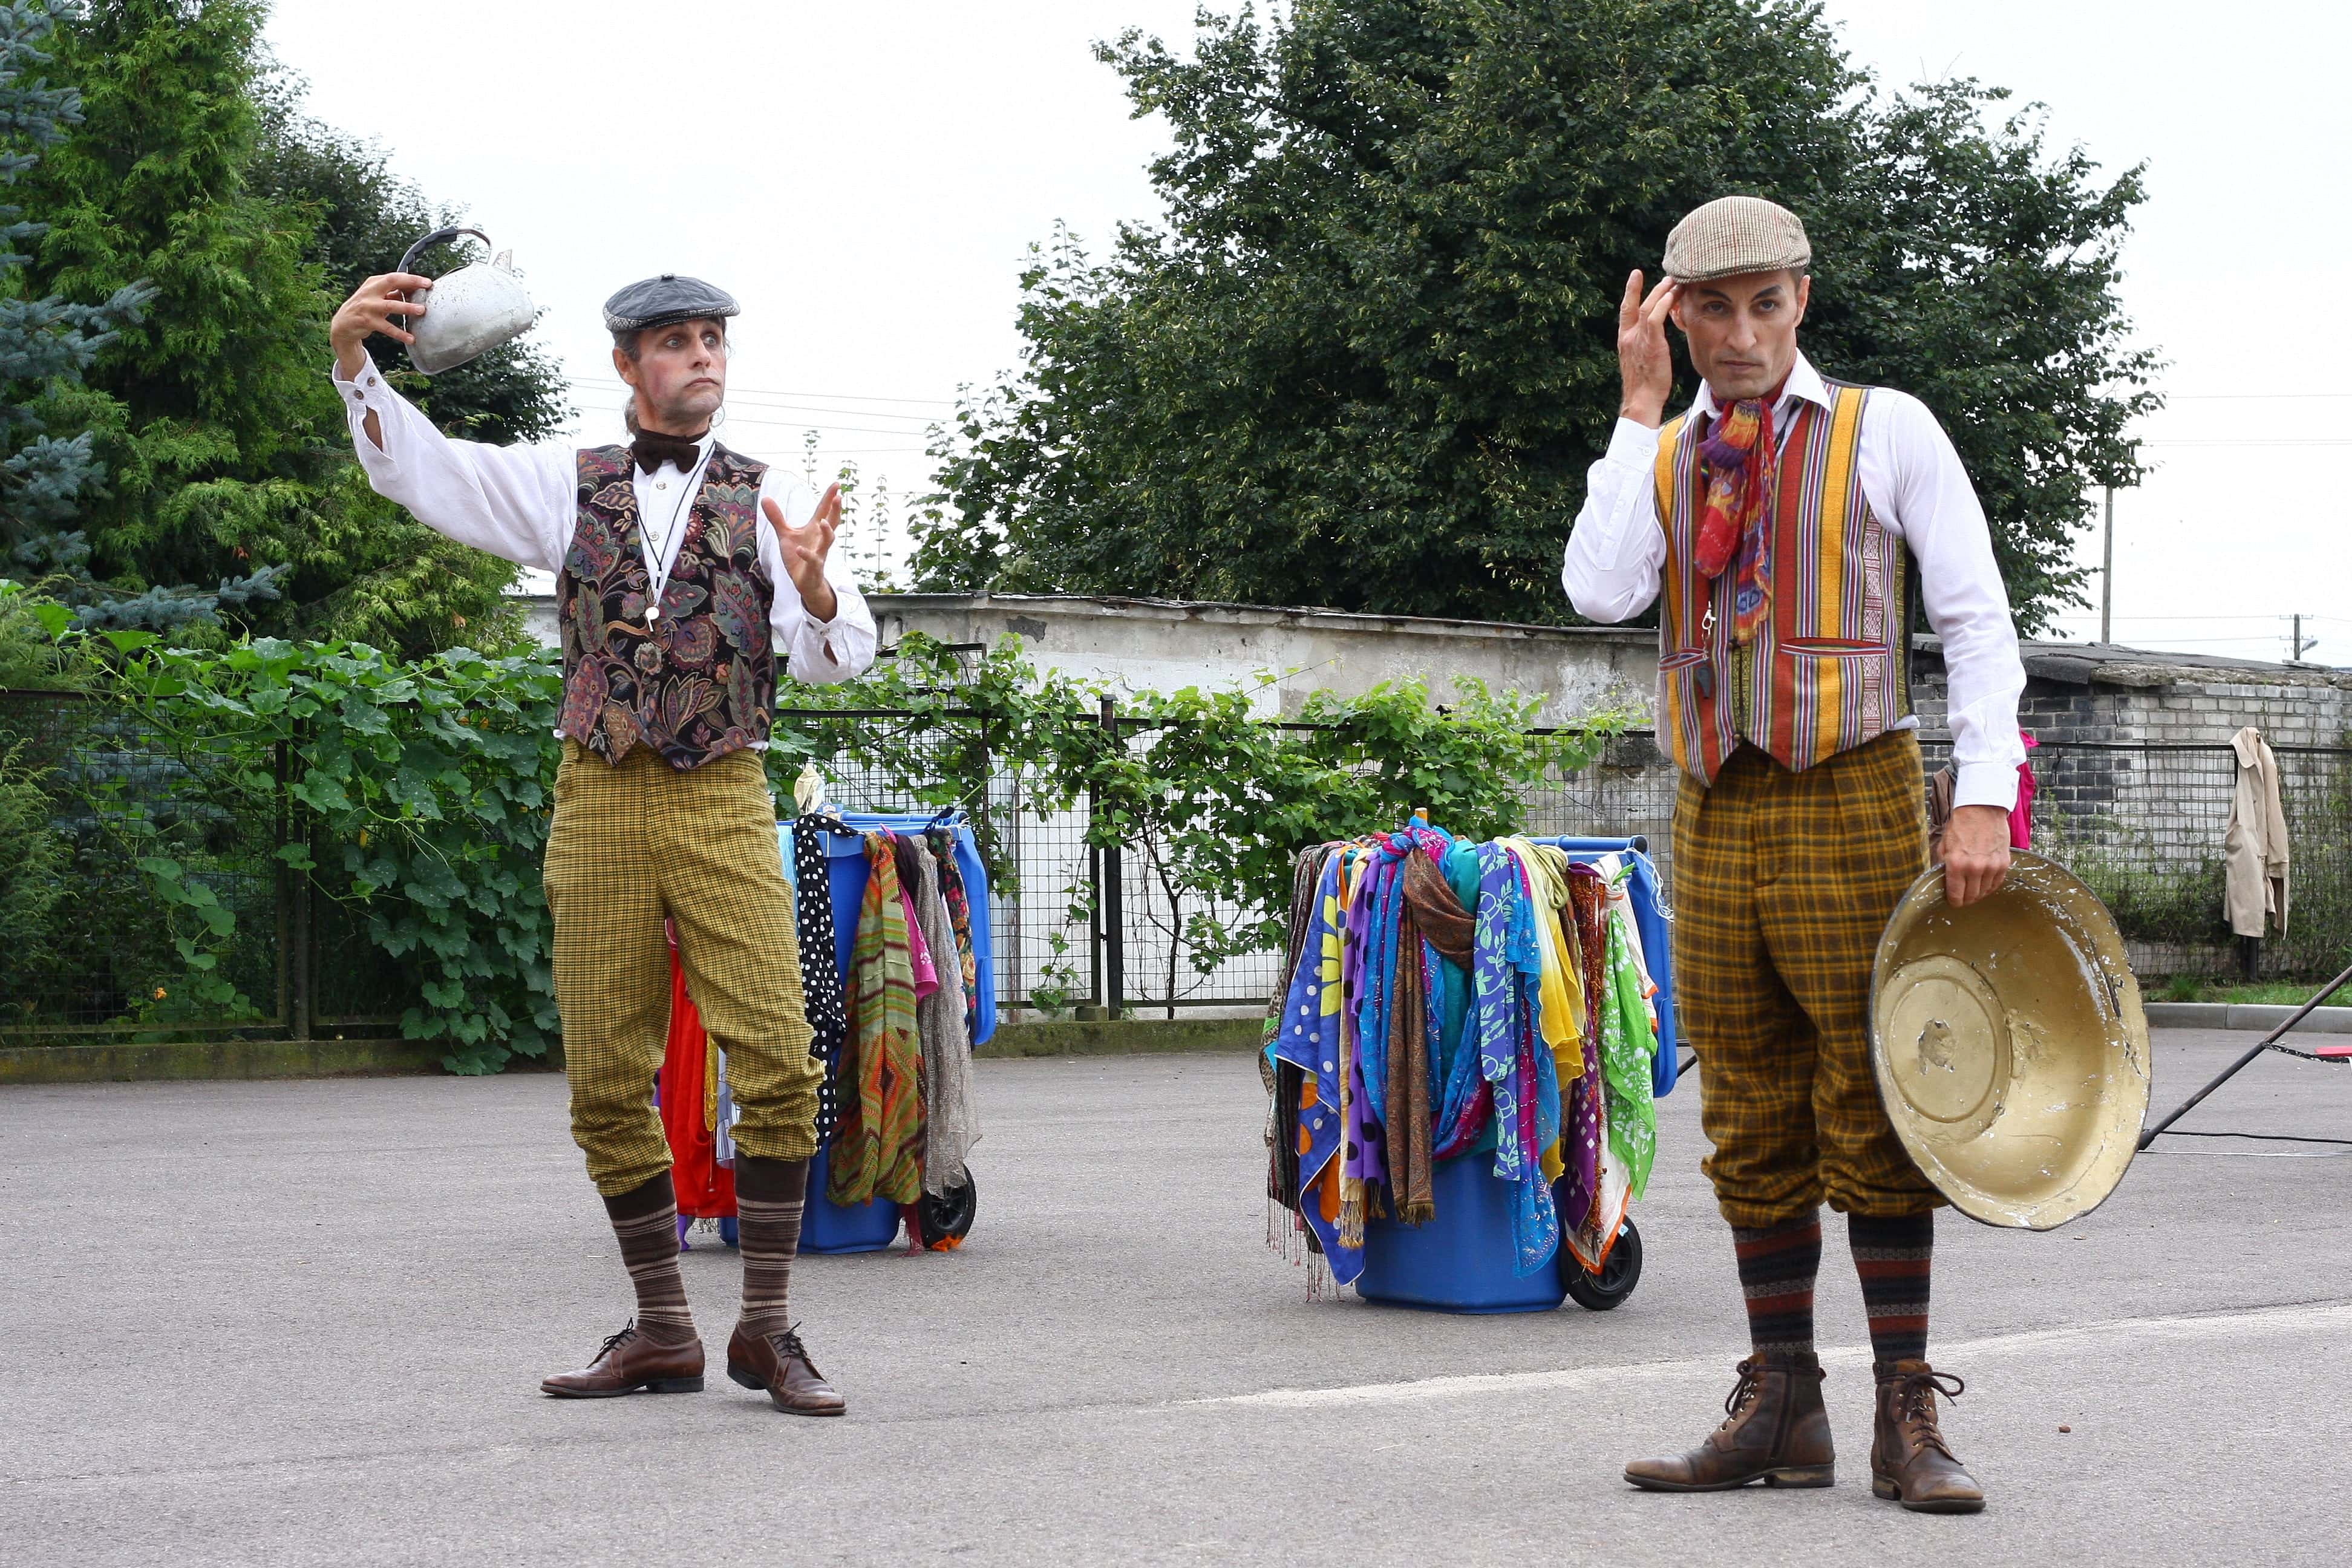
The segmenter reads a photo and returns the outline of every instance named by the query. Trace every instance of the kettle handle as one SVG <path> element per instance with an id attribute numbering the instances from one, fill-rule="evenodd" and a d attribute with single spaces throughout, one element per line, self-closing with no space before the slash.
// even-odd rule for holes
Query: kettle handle
<path id="1" fill-rule="evenodd" d="M 420 238 L 409 247 L 396 269 L 404 273 L 412 271 L 419 258 L 433 248 L 462 236 L 471 236 L 481 240 L 488 248 L 492 243 L 487 235 L 478 229 L 464 226 L 452 226 L 436 230 Z M 404 330 L 409 318 L 403 316 L 400 322 Z"/>

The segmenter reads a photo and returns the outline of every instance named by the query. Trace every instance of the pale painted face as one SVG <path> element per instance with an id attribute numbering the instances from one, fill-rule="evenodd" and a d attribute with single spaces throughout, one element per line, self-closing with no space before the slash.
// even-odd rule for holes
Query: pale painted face
<path id="1" fill-rule="evenodd" d="M 1783 270 L 1735 276 L 1681 285 L 1670 313 L 1685 336 L 1693 363 L 1720 404 L 1764 396 L 1782 383 L 1797 356 L 1796 333 L 1810 298 L 1810 279 Z"/>
<path id="2" fill-rule="evenodd" d="M 635 390 L 638 422 L 646 429 L 676 436 L 698 437 L 707 428 L 724 398 L 728 354 L 725 322 L 713 319 L 698 319 L 645 330 L 638 334 L 638 356 L 633 361 L 616 345 L 613 354 L 617 374 Z"/>

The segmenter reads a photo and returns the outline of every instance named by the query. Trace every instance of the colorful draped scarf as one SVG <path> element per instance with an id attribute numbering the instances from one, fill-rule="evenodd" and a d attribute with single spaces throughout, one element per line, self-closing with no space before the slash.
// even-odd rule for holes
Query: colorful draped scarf
<path id="1" fill-rule="evenodd" d="M 1655 1114 L 1652 1083 L 1652 1058 L 1657 1045 L 1644 978 L 1636 961 L 1632 905 L 1624 886 L 1633 871 L 1611 855 L 1600 866 L 1607 891 L 1607 994 L 1601 1009 L 1603 1064 L 1607 1079 L 1607 1132 L 1611 1153 L 1622 1163 L 1633 1198 L 1643 1194 L 1655 1148 Z"/>
<path id="2" fill-rule="evenodd" d="M 1622 1206 L 1611 1201 L 1624 1184 L 1613 1178 L 1613 1167 L 1603 1156 L 1606 1135 L 1606 1081 L 1601 1064 L 1601 1027 L 1587 1026 L 1583 1038 L 1584 1073 L 1570 1088 L 1567 1116 L 1570 1159 L 1562 1196 L 1567 1210 L 1565 1243 L 1588 1269 L 1598 1269 L 1613 1238 Z M 1598 872 L 1588 865 L 1575 865 L 1570 870 L 1570 902 L 1589 1016 L 1605 1012 L 1607 994 L 1606 889 Z"/>
<path id="3" fill-rule="evenodd" d="M 979 1026 L 979 999 L 976 953 L 971 934 L 969 899 L 955 857 L 956 840 L 954 830 L 941 826 L 927 829 L 926 839 L 938 866 L 942 897 L 949 910 L 957 950 L 966 1015 L 966 1037 L 977 1034 Z"/>
<path id="4" fill-rule="evenodd" d="M 1295 1122 L 1301 1216 L 1312 1231 L 1337 1284 L 1351 1283 L 1362 1269 L 1361 1248 L 1340 1244 L 1341 1024 L 1342 889 L 1343 853 L 1332 853 L 1325 860 L 1313 894 L 1313 910 L 1303 953 L 1284 1004 L 1280 1027 L 1271 1046 L 1276 1060 L 1300 1068 L 1299 1098 Z"/>
<path id="5" fill-rule="evenodd" d="M 1769 400 L 1740 400 L 1716 416 L 1700 444 L 1700 469 L 1706 493 L 1693 562 L 1701 574 L 1710 580 L 1718 577 L 1737 554 L 1733 631 L 1737 643 L 1749 644 L 1769 613 L 1770 491 L 1777 463 Z"/>
<path id="6" fill-rule="evenodd" d="M 1509 1198 L 1517 1274 L 1532 1274 L 1550 1261 L 1559 1245 L 1559 1226 L 1552 1194 L 1540 1169 L 1540 1151 L 1557 1135 L 1557 1088 L 1547 1053 L 1538 1050 L 1533 1013 L 1541 963 L 1533 928 L 1532 903 L 1518 860 L 1501 844 L 1478 846 L 1480 875 L 1473 979 L 1480 1071 L 1492 1092 L 1496 1134 L 1494 1175 L 1512 1185 Z M 1543 1113 L 1549 1098 L 1550 1126 Z"/>
<path id="7" fill-rule="evenodd" d="M 913 965 L 893 837 L 885 831 L 864 836 L 869 871 L 853 951 L 847 1054 L 856 1093 L 846 1098 L 829 1162 L 827 1196 L 837 1205 L 856 1205 L 877 1197 L 897 1204 L 915 1203 L 921 1193 L 920 1153 L 923 1128 Z"/>
<path id="8" fill-rule="evenodd" d="M 1330 851 L 1328 846 L 1317 846 L 1299 852 L 1295 860 L 1289 929 L 1283 963 L 1269 999 L 1262 1030 L 1263 1069 L 1268 1076 L 1272 1104 L 1267 1137 L 1269 1152 L 1267 1194 L 1272 1204 L 1295 1215 L 1300 1211 L 1300 1148 L 1297 1134 L 1305 1071 L 1297 1063 L 1281 1058 L 1276 1049 L 1292 986 L 1308 948 L 1308 936 L 1318 910 L 1317 889 Z"/>

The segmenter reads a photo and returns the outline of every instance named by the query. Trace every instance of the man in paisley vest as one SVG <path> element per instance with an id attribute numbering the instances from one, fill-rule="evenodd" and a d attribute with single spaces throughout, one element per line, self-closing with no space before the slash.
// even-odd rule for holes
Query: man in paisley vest
<path id="1" fill-rule="evenodd" d="M 1943 642 L 1958 803 L 1941 845 L 1949 899 L 1961 905 L 1990 894 L 2007 874 L 2023 673 L 1985 518 L 1951 443 L 1927 407 L 1902 392 L 1824 380 L 1796 347 L 1811 293 L 1809 242 L 1797 215 L 1759 198 L 1730 196 L 1696 209 L 1668 237 L 1662 281 L 1645 298 L 1641 272 L 1630 276 L 1619 315 L 1622 414 L 1567 546 L 1562 583 L 1580 614 L 1621 622 L 1661 599 L 1658 731 L 1682 771 L 1675 823 L 1675 963 L 1681 1019 L 1700 1059 L 1708 1173 L 1732 1234 L 1752 1341 L 1721 1426 L 1686 1454 L 1629 1465 L 1627 1481 L 1657 1491 L 1832 1484 L 1833 1455 L 1811 1321 L 1823 1203 L 1846 1215 L 1876 1361 L 1873 1490 L 1914 1510 L 1977 1511 L 1984 1497 L 1942 1436 L 1937 1398 L 1964 1386 L 1926 1359 L 1935 1193 L 1905 1152 L 1881 1104 L 1868 1056 L 1867 1005 L 1874 947 L 1889 914 L 1927 860 L 1921 763 L 1907 676 L 1913 596 Z M 1680 328 L 1704 384 L 1688 412 L 1664 420 L 1673 378 L 1666 321 Z"/>
<path id="2" fill-rule="evenodd" d="M 733 1100 L 743 1294 L 726 1370 L 795 1415 L 840 1415 L 845 1401 L 814 1369 L 785 1305 L 805 1194 L 820 1074 L 810 1055 L 793 913 L 764 768 L 780 664 L 802 682 L 841 681 L 871 664 L 876 631 L 864 600 L 829 554 L 840 512 L 837 487 L 814 504 L 804 488 L 714 439 L 726 384 L 731 297 L 701 280 L 667 274 L 622 289 L 604 306 L 616 371 L 631 388 L 630 443 L 585 448 L 501 447 L 447 438 L 381 377 L 362 346 L 372 331 L 410 341 L 402 320 L 431 310 L 426 279 L 397 273 L 369 279 L 337 312 L 330 331 L 356 451 L 373 488 L 447 537 L 556 577 L 565 682 L 556 732 L 562 747 L 545 868 L 573 1134 L 605 1206 L 637 1299 L 635 1317 L 583 1369 L 545 1378 L 547 1394 L 584 1398 L 702 1389 L 706 1357 L 683 1290 L 668 1144 L 651 1099 L 668 1023 L 670 935 L 704 1022 L 725 1051 Z"/>

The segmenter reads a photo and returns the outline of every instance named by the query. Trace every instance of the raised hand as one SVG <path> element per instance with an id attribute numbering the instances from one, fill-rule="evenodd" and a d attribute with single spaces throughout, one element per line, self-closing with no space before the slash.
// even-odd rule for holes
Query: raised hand
<path id="1" fill-rule="evenodd" d="M 406 344 L 415 342 L 413 331 L 393 324 L 390 318 L 398 315 L 413 319 L 425 314 L 426 305 L 403 297 L 405 292 L 429 290 L 432 280 L 421 276 L 397 272 L 368 278 L 336 311 L 331 321 L 330 336 L 339 369 L 346 380 L 355 379 L 367 362 L 363 344 L 369 335 L 380 331 Z"/>
<path id="2" fill-rule="evenodd" d="M 1663 279 L 1643 300 L 1643 273 L 1637 268 L 1630 273 L 1619 311 L 1617 345 L 1622 384 L 1620 416 L 1655 429 L 1662 423 L 1664 407 L 1673 387 L 1673 364 L 1664 326 L 1678 288 L 1672 279 Z"/>
<path id="3" fill-rule="evenodd" d="M 839 526 L 841 509 L 840 488 L 837 482 L 826 489 L 808 523 L 796 527 L 789 523 L 776 500 L 763 500 L 762 510 L 775 530 L 787 572 L 809 615 L 819 622 L 831 621 L 838 611 L 837 596 L 825 575 L 826 558 Z"/>

